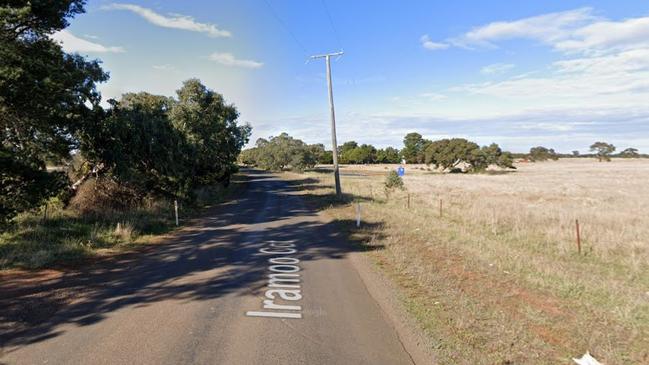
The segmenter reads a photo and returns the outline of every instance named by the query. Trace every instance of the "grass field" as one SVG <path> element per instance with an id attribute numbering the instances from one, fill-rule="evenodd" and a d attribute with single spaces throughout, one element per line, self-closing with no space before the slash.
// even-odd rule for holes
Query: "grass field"
<path id="1" fill-rule="evenodd" d="M 396 166 L 343 166 L 342 186 L 347 198 L 347 204 L 332 204 L 332 176 L 321 172 L 310 172 L 305 175 L 287 174 L 288 178 L 304 180 L 304 195 L 338 219 L 354 219 L 356 202 L 360 202 L 364 228 L 347 227 L 362 244 L 380 248 L 367 252 L 402 288 L 404 302 L 432 339 L 439 362 L 445 364 L 571 363 L 570 359 L 588 351 L 605 364 L 649 363 L 649 164 L 649 160 L 617 160 L 603 164 L 589 159 L 570 159 L 553 162 L 517 164 L 517 171 L 480 174 L 438 174 L 422 166 L 407 166 L 404 190 L 386 195 L 383 188 L 385 173 Z M 578 254 L 575 237 L 575 219 L 581 224 L 582 253 Z"/>

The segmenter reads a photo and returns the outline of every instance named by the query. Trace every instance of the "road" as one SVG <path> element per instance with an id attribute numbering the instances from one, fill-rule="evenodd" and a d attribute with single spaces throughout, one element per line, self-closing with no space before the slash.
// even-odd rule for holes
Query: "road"
<path id="1" fill-rule="evenodd" d="M 42 294 L 22 293 L 18 287 L 10 296 L 32 298 L 34 310 L 54 305 L 56 309 L 27 320 L 27 328 L 6 330 L 0 337 L 3 347 L 0 363 L 13 364 L 384 364 L 412 364 L 411 360 L 389 319 L 372 297 L 349 256 L 353 247 L 332 223 L 294 194 L 299 184 L 308 186 L 312 181 L 287 182 L 270 174 L 251 172 L 246 188 L 236 200 L 224 204 L 160 244 L 148 247 L 142 252 L 95 264 L 81 272 L 67 274 L 45 282 L 38 289 Z M 75 293 L 62 304 L 58 297 L 70 292 Z M 278 274 L 269 282 L 270 274 Z"/>

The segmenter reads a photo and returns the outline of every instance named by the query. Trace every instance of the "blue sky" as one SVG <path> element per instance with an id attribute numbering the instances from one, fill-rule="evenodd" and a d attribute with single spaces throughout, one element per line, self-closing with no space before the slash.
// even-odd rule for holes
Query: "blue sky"
<path id="1" fill-rule="evenodd" d="M 324 61 L 305 62 L 310 55 L 343 49 L 346 55 L 332 63 L 339 140 L 401 147 L 403 135 L 416 130 L 428 138 L 465 137 L 482 144 L 495 142 L 512 151 L 527 151 L 531 146 L 542 145 L 566 152 L 577 150 L 584 152 L 595 140 L 606 140 L 621 148 L 632 146 L 649 153 L 649 3 L 642 1 L 365 1 L 313 0 L 131 1 L 89 1 L 86 14 L 78 16 L 64 32 L 54 35 L 68 50 L 101 59 L 112 79 L 99 87 L 105 99 L 118 97 L 122 92 L 143 91 L 171 96 L 185 78 L 196 77 L 237 105 L 243 122 L 252 123 L 253 140 L 285 131 L 310 143 L 330 143 Z"/>

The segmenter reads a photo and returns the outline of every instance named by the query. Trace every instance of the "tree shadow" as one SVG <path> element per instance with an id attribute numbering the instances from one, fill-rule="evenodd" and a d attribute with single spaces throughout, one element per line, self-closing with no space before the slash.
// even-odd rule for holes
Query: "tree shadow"
<path id="1" fill-rule="evenodd" d="M 326 259 L 341 259 L 353 251 L 383 249 L 378 245 L 368 245 L 370 238 L 379 236 L 382 229 L 381 224 L 364 224 L 361 235 L 356 231 L 353 220 L 328 222 L 317 216 L 320 208 L 295 194 L 300 187 L 316 184 L 316 179 L 287 181 L 259 171 L 249 170 L 247 186 L 238 196 L 209 210 L 204 217 L 193 220 L 190 226 L 166 237 L 163 243 L 147 245 L 128 253 L 98 259 L 83 268 L 65 270 L 61 275 L 31 281 L 5 275 L 0 285 L 0 353 L 10 352 L 21 346 L 43 341 L 63 334 L 62 325 L 88 326 L 105 320 L 111 313 L 124 308 L 144 307 L 165 300 L 194 301 L 208 301 L 228 295 L 249 295 L 251 291 L 266 285 L 266 258 L 256 253 L 270 241 L 291 241 L 297 245 L 300 259 L 305 262 Z M 355 198 L 346 196 L 344 201 L 336 200 L 338 205 Z"/>

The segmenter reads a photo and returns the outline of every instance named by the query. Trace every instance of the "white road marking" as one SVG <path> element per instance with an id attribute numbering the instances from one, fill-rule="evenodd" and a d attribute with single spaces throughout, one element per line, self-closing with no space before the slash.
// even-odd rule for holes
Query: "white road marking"
<path id="1" fill-rule="evenodd" d="M 294 243 L 284 242 L 270 241 L 267 246 L 259 249 L 259 253 L 263 255 L 279 255 L 268 259 L 269 264 L 268 269 L 271 273 L 268 276 L 268 280 L 267 289 L 264 294 L 266 299 L 261 300 L 264 311 L 246 311 L 245 316 L 256 317 L 302 319 L 302 308 L 300 305 L 282 304 L 282 302 L 294 302 L 302 299 L 300 274 L 301 268 L 297 265 L 301 262 L 298 258 L 283 256 L 298 253 Z M 283 312 L 273 311 L 278 310 Z"/>
<path id="2" fill-rule="evenodd" d="M 253 311 L 247 311 L 246 314 L 247 316 L 256 317 L 265 317 L 280 318 L 301 319 L 302 317 L 301 313 L 297 313 L 277 312 L 273 312 Z"/>

